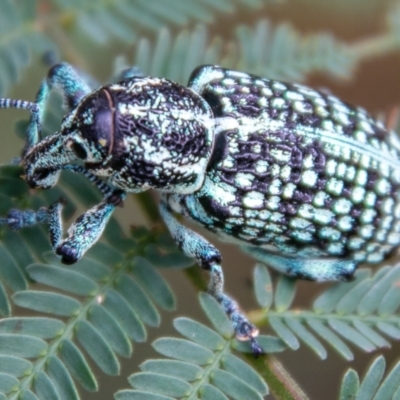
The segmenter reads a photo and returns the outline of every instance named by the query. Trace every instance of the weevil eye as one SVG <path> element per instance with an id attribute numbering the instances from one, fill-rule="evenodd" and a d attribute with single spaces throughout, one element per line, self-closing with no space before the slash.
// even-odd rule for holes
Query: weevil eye
<path id="1" fill-rule="evenodd" d="M 42 170 L 44 171 L 39 171 L 34 174 L 34 179 L 38 181 L 40 181 L 44 179 L 46 179 L 49 174 L 50 171 L 46 171 Z"/>
<path id="2" fill-rule="evenodd" d="M 79 143 L 75 142 L 71 144 L 71 149 L 75 154 L 78 158 L 82 159 L 86 159 L 87 157 L 87 152 L 84 147 Z"/>

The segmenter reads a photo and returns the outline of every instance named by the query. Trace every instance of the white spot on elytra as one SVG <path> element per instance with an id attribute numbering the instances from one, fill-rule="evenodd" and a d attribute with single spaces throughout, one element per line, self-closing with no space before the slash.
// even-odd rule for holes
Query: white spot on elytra
<path id="1" fill-rule="evenodd" d="M 235 178 L 235 182 L 238 187 L 245 189 L 251 187 L 254 179 L 254 175 L 247 173 L 240 173 L 240 172 L 236 174 Z"/>
<path id="2" fill-rule="evenodd" d="M 244 206 L 248 208 L 262 208 L 264 204 L 264 194 L 256 191 L 250 191 L 243 196 L 243 200 L 242 201 Z"/>
<path id="3" fill-rule="evenodd" d="M 302 184 L 305 186 L 310 187 L 314 187 L 315 183 L 316 184 L 318 176 L 316 172 L 312 170 L 307 170 L 303 172 L 301 179 Z"/>

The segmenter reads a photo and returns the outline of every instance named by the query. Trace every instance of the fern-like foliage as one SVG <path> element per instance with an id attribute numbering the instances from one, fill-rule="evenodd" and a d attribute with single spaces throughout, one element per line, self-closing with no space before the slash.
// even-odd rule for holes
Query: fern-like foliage
<path id="1" fill-rule="evenodd" d="M 68 18 L 68 22 L 72 20 L 92 39 L 102 43 L 106 42 L 112 37 L 116 37 L 129 43 L 133 42 L 137 36 L 138 29 L 143 28 L 156 31 L 167 24 L 181 26 L 196 22 L 210 23 L 214 21 L 216 13 L 232 13 L 241 5 L 252 9 L 260 7 L 264 3 L 260 0 L 236 0 L 232 1 L 224 0 L 199 0 L 195 2 L 187 2 L 180 0 L 174 0 L 157 2 L 141 0 L 118 0 L 108 1 L 102 0 L 94 2 L 90 0 L 53 0 L 59 11 L 58 19 Z"/>
<path id="2" fill-rule="evenodd" d="M 376 358 L 365 374 L 364 378 L 360 383 L 360 378 L 355 370 L 351 369 L 348 370 L 343 379 L 341 387 L 339 400 L 382 400 L 387 399 L 396 400 L 400 400 L 400 362 L 397 363 L 387 374 L 384 380 L 383 377 L 386 367 L 386 360 L 381 356 Z"/>
<path id="3" fill-rule="evenodd" d="M 325 33 L 304 36 L 298 32 L 290 24 L 283 24 L 275 27 L 267 20 L 261 19 L 252 27 L 244 25 L 237 27 L 235 37 L 226 45 L 224 38 L 217 36 L 210 37 L 206 26 L 200 25 L 193 30 L 183 30 L 173 37 L 169 29 L 161 30 L 154 45 L 146 37 L 139 40 L 133 60 L 133 65 L 136 65 L 147 74 L 166 77 L 184 84 L 195 67 L 202 64 L 215 64 L 252 73 L 258 75 L 277 79 L 297 81 L 303 80 L 307 74 L 317 71 L 324 71 L 341 78 L 350 76 L 358 58 L 343 41 L 335 39 L 333 35 Z"/>
<path id="4" fill-rule="evenodd" d="M 18 399 L 27 389 L 35 391 L 39 398 L 49 398 L 44 395 L 47 391 L 53 391 L 67 399 L 79 399 L 72 376 L 86 389 L 92 391 L 97 390 L 96 378 L 84 355 L 73 341 L 77 341 L 99 368 L 108 375 L 118 375 L 120 366 L 116 355 L 127 357 L 131 356 L 132 350 L 131 340 L 139 342 L 144 341 L 146 337 L 145 325 L 158 326 L 160 318 L 154 302 L 166 309 L 174 308 L 174 299 L 169 287 L 145 258 L 125 259 L 121 253 L 103 244 L 94 249 L 92 254 L 101 260 L 87 256 L 78 268 L 68 269 L 57 265 L 57 261 L 50 255 L 47 264 L 32 264 L 27 270 L 30 278 L 47 286 L 40 290 L 27 290 L 15 293 L 12 299 L 17 306 L 47 314 L 51 317 L 22 317 L 6 318 L 0 321 L 0 355 L 12 360 L 0 364 L 7 369 L 1 373 L 6 374 L 11 365 L 15 364 L 16 374 L 13 379 L 21 378 L 19 382 L 5 390 L 10 399 Z M 153 282 L 150 290 L 147 284 L 149 280 Z M 131 268 L 136 271 L 134 275 L 129 275 Z M 26 366 L 22 369 L 16 367 L 20 365 Z"/>
<path id="5" fill-rule="evenodd" d="M 156 235 L 143 229 L 136 230 L 132 237 L 125 237 L 115 219 L 107 228 L 104 235 L 106 242 L 97 244 L 84 259 L 72 267 L 64 267 L 50 250 L 46 229 L 39 226 L 19 232 L 11 232 L 7 229 L 3 229 L 0 244 L 0 278 L 3 283 L 0 287 L 0 312 L 4 315 L 10 315 L 11 303 L 48 316 L 3 318 L 0 322 L 0 390 L 9 399 L 16 399 L 33 390 L 40 399 L 51 398 L 48 393 L 58 393 L 62 398 L 79 399 L 73 377 L 86 389 L 92 391 L 97 389 L 96 377 L 85 356 L 76 344 L 83 348 L 95 364 L 106 374 L 115 375 L 119 373 L 118 356 L 129 357 L 132 352 L 131 340 L 139 342 L 146 340 L 146 325 L 157 326 L 161 320 L 156 305 L 169 310 L 174 308 L 174 297 L 168 285 L 154 267 L 152 263 L 161 264 L 164 256 L 170 264 L 185 266 L 192 264 L 164 236 Z M 41 197 L 29 194 L 25 185 L 17 176 L 22 172 L 19 167 L 1 167 L 0 172 L 0 183 L 4 202 L 2 206 L 25 203 L 37 207 L 55 198 L 68 197 L 76 203 L 87 206 L 89 201 L 99 200 L 99 195 L 92 191 L 89 184 L 77 176 L 64 176 L 54 192 Z M 42 286 L 28 289 L 28 283 L 33 281 Z M 84 192 L 84 199 L 78 199 Z"/>
<path id="6" fill-rule="evenodd" d="M 29 64 L 32 52 L 37 53 L 41 53 L 51 49 L 55 49 L 51 42 L 40 30 L 38 26 L 37 13 L 37 4 L 36 0 L 25 2 L 17 2 L 10 0 L 0 0 L 0 95 L 5 92 L 14 84 L 18 81 L 22 70 Z"/>
<path id="7" fill-rule="evenodd" d="M 231 323 L 218 303 L 209 295 L 202 293 L 200 297 L 200 304 L 215 330 L 209 328 L 189 318 L 177 318 L 174 322 L 174 327 L 185 339 L 168 337 L 158 339 L 152 344 L 156 351 L 167 358 L 161 359 L 148 360 L 140 366 L 142 372 L 131 375 L 128 379 L 133 389 L 118 391 L 114 397 L 118 400 L 133 400 L 156 399 L 172 400 L 177 398 L 211 400 L 225 399 L 244 400 L 261 400 L 268 392 L 268 388 L 263 380 L 256 371 L 239 358 L 231 353 L 232 348 L 240 348 L 251 352 L 249 345 L 238 342 L 233 336 L 234 332 Z M 268 336 L 259 336 L 259 342 L 267 352 L 278 352 L 284 350 L 284 345 L 279 339 Z"/>
<path id="8" fill-rule="evenodd" d="M 350 282 L 336 283 L 320 295 L 314 302 L 311 310 L 290 309 L 296 290 L 295 281 L 285 277 L 280 278 L 273 294 L 270 275 L 265 267 L 258 265 L 255 271 L 256 296 L 260 305 L 263 309 L 263 315 L 275 332 L 286 344 L 290 348 L 295 350 L 299 348 L 301 341 L 309 347 L 322 359 L 327 358 L 327 351 L 318 336 L 347 360 L 352 360 L 354 356 L 348 344 L 355 346 L 366 352 L 371 352 L 379 348 L 390 347 L 389 339 L 400 339 L 400 318 L 398 311 L 400 304 L 400 265 L 393 267 L 383 267 L 373 274 L 370 269 L 361 269 L 356 272 L 354 280 Z"/>
<path id="9" fill-rule="evenodd" d="M 273 26 L 268 20 L 261 19 L 252 26 L 240 25 L 235 30 L 235 37 L 231 38 L 215 36 L 208 40 L 206 25 L 200 25 L 193 31 L 184 28 L 173 38 L 168 27 L 175 25 L 181 27 L 194 22 L 211 23 L 218 14 L 236 12 L 244 8 L 248 10 L 261 7 L 264 3 L 259 0 L 219 0 L 215 1 L 201 0 L 190 4 L 182 0 L 171 0 L 167 2 L 156 2 L 142 0 L 84 1 L 49 0 L 45 1 L 14 2 L 10 0 L 0 0 L 0 97 L 17 80 L 22 70 L 29 62 L 32 54 L 45 55 L 50 49 L 57 54 L 57 46 L 64 49 L 65 55 L 78 66 L 88 65 L 96 56 L 89 52 L 84 52 L 70 39 L 85 31 L 85 37 L 104 44 L 114 38 L 132 44 L 139 38 L 134 62 L 147 74 L 167 77 L 185 84 L 191 71 L 198 65 L 210 63 L 247 71 L 261 76 L 292 81 L 302 81 L 310 72 L 321 71 L 339 78 L 348 78 L 361 60 L 400 48 L 398 17 L 398 9 L 388 12 L 388 28 L 386 33 L 366 43 L 349 44 L 339 40 L 329 33 L 301 34 L 288 23 Z M 152 37 L 140 38 L 137 31 L 142 27 L 159 33 L 155 43 Z"/>

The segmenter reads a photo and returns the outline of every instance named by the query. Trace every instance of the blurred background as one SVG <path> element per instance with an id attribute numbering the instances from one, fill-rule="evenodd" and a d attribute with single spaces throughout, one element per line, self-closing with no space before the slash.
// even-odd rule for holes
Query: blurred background
<path id="1" fill-rule="evenodd" d="M 129 65 L 138 65 L 145 74 L 163 76 L 184 83 L 195 66 L 206 63 L 214 63 L 271 78 L 305 83 L 313 87 L 327 89 L 347 102 L 363 106 L 373 114 L 393 117 L 400 102 L 400 3 L 387 0 L 339 0 L 331 1 L 309 0 L 252 0 L 180 1 L 176 0 L 147 2 L 136 0 L 96 1 L 84 0 L 44 0 L 40 1 L 0 0 L 0 95 L 33 101 L 36 91 L 47 71 L 46 57 L 70 62 L 102 83 L 109 80 L 119 68 Z M 298 351 L 287 350 L 277 356 L 312 399 L 337 399 L 342 373 L 350 366 L 363 374 L 374 355 L 369 355 L 355 349 L 355 362 L 347 363 L 329 348 L 328 360 L 322 361 L 303 344 Z M 147 343 L 135 345 L 133 359 L 122 359 L 122 373 L 120 378 L 109 378 L 98 372 L 101 394 L 83 393 L 83 399 L 110 399 L 116 390 L 128 387 L 127 376 L 137 371 L 139 362 L 156 355 L 150 344 L 157 337 L 176 334 L 172 327 L 172 316 L 189 316 L 205 322 L 197 301 L 197 294 L 181 270 L 162 271 L 177 296 L 177 312 L 163 315 L 161 329 L 151 329 Z M 256 308 L 251 282 L 254 261 L 240 253 L 235 246 L 220 243 L 201 229 L 194 227 L 222 250 L 227 289 L 247 311 Z M 26 117 L 21 110 L 1 110 L 0 161 L 6 163 L 19 154 L 23 143 L 14 132 L 14 121 Z M 127 232 L 131 225 L 150 225 L 131 195 L 123 210 L 118 210 L 117 217 Z M 309 308 L 313 299 L 325 286 L 301 281 L 295 305 L 299 308 Z M 394 341 L 392 348 L 381 351 L 390 366 L 400 357 L 400 345 Z"/>

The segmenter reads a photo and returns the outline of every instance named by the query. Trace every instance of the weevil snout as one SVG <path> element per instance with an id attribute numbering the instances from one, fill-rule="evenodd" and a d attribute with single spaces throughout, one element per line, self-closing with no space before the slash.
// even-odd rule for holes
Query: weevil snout
<path id="1" fill-rule="evenodd" d="M 39 188 L 47 189 L 53 187 L 57 182 L 59 174 L 58 168 L 54 168 L 43 164 L 43 158 L 38 160 L 38 156 L 35 151 L 36 145 L 24 156 L 23 163 L 25 171 L 24 179 L 31 188 Z"/>
<path id="2" fill-rule="evenodd" d="M 56 183 L 58 179 L 59 172 L 52 170 L 40 170 L 35 172 L 32 174 L 28 174 L 24 177 L 27 183 L 31 188 L 39 188 L 47 189 L 53 187 Z"/>

